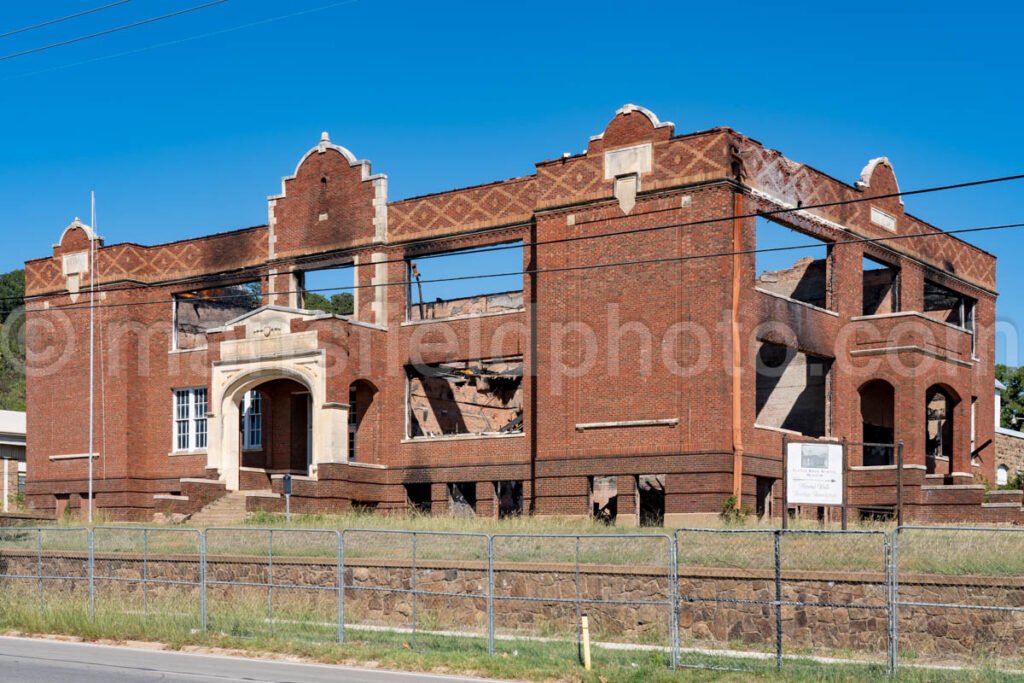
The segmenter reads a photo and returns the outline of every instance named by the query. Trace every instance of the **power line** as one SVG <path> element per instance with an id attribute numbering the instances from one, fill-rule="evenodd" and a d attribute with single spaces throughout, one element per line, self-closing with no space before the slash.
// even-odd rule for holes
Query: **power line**
<path id="1" fill-rule="evenodd" d="M 227 2 L 229 0 L 211 0 L 211 1 L 162 15 L 107 29 L 97 32 L 18 52 L 0 56 L 0 61 L 4 61 L 92 39 L 153 23 L 204 9 Z"/>
<path id="2" fill-rule="evenodd" d="M 832 207 L 893 198 L 959 189 L 1024 179 L 1024 174 L 1017 174 L 884 194 L 813 204 L 704 219 L 679 223 L 673 223 L 614 231 L 528 242 L 517 240 L 513 243 L 467 250 L 462 250 L 473 254 L 619 236 L 657 231 L 675 228 L 691 227 L 741 219 L 771 216 L 820 208 Z M 177 285 L 181 286 L 193 282 L 206 282 L 218 274 L 204 274 L 176 280 L 113 288 L 107 291 L 128 291 L 132 289 L 147 289 L 158 286 Z M 377 262 L 382 264 L 401 263 L 414 259 L 442 258 L 454 252 L 446 252 L 384 260 Z M 950 235 L 969 232 L 995 229 L 992 227 L 943 231 L 936 228 L 936 232 L 915 234 L 908 236 Z M 321 260 L 337 258 L 337 253 L 296 258 L 292 263 L 302 265 Z M 504 277 L 527 273 L 523 271 L 517 273 L 460 277 L 454 279 Z M 301 290 L 309 292 L 325 291 L 330 292 L 352 290 L 360 287 L 340 287 L 320 290 Z M 54 295 L 45 294 L 22 298 L 6 297 L 7 301 L 22 301 Z M 417 244 L 450 241 L 451 235 L 422 241 Z M 318 270 L 348 269 L 352 264 L 329 266 Z M 236 269 L 240 277 L 255 267 Z M 627 219 L 631 217 L 627 215 L 611 219 L 604 219 L 596 222 Z M 447 282 L 453 279 L 421 280 L 421 282 Z M 824 245 L 818 244 L 795 247 L 802 249 Z M 253 273 L 251 277 L 269 278 L 265 275 Z M 894 237 L 883 237 L 874 241 L 888 241 Z M 233 295 L 220 298 L 234 298 Z M 490 232 L 506 229 L 498 228 Z M 1015 223 L 1007 227 L 1016 227 Z M 856 241 L 873 241 L 857 239 Z M 284 294 L 295 292 L 278 292 Z"/>
<path id="3" fill-rule="evenodd" d="M 118 0 L 118 1 L 49 20 L 33 25 L 22 28 L 9 31 L 5 33 L 0 33 L 0 39 L 34 30 L 98 12 L 117 6 L 125 4 L 133 0 Z"/>
<path id="4" fill-rule="evenodd" d="M 823 246 L 819 243 L 733 251 L 727 251 L 688 255 L 549 268 L 539 268 L 490 274 L 459 276 L 421 280 L 421 283 L 455 282 L 507 277 L 594 270 L 617 267 L 653 265 L 715 258 L 799 250 Z M 926 232 L 870 238 L 859 238 L 830 242 L 829 245 L 864 244 L 910 239 L 1024 228 L 1024 222 L 965 228 L 941 232 Z M 416 283 L 415 279 L 392 282 L 329 288 L 278 291 L 272 294 L 278 295 L 348 291 L 381 287 L 408 286 Z M 150 305 L 167 305 L 168 299 L 150 301 L 96 304 L 96 308 L 114 308 Z M 89 309 L 89 304 L 69 304 L 30 310 L 34 313 L 61 310 Z M 199 301 L 214 301 L 224 299 L 239 299 L 239 294 L 204 298 Z M 105 291 L 116 292 L 130 291 L 139 287 L 127 287 L 119 289 L 110 289 Z"/>

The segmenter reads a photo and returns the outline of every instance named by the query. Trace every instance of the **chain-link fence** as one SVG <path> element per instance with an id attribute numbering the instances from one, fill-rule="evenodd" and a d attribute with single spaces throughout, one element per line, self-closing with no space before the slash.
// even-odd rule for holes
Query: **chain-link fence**
<path id="1" fill-rule="evenodd" d="M 899 665 L 1024 669 L 1018 643 L 1024 641 L 1024 529 L 902 526 L 894 532 L 809 529 L 680 529 L 671 534 L 485 534 L 367 529 L 327 530 L 240 528 L 121 527 L 0 529 L 0 625 L 37 627 L 103 622 L 124 636 L 166 637 L 202 631 L 242 638 L 369 643 L 420 650 L 452 648 L 506 656 L 526 647 L 544 647 L 574 658 L 581 654 L 583 617 L 587 617 L 595 664 L 626 649 L 675 666 L 754 670 L 835 662 L 892 671 Z"/>

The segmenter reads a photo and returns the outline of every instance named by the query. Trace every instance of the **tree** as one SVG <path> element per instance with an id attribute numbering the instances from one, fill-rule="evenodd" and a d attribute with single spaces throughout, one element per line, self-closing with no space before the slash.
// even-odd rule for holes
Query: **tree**
<path id="1" fill-rule="evenodd" d="M 20 334 L 23 330 L 21 316 L 19 312 L 24 303 L 25 279 L 23 270 L 16 270 L 0 276 L 0 410 L 25 410 L 24 345 Z"/>
<path id="2" fill-rule="evenodd" d="M 352 293 L 342 293 L 331 296 L 330 299 L 320 294 L 313 292 L 304 292 L 304 308 L 311 310 L 317 310 L 337 315 L 352 315 L 354 308 L 354 299 Z"/>
<path id="3" fill-rule="evenodd" d="M 1024 424 L 1014 423 L 1014 416 L 1024 421 L 1024 367 L 1014 367 L 996 364 L 996 378 L 1007 387 L 1002 393 L 1002 409 L 1000 417 L 1000 424 L 1005 428 L 1020 429 Z"/>

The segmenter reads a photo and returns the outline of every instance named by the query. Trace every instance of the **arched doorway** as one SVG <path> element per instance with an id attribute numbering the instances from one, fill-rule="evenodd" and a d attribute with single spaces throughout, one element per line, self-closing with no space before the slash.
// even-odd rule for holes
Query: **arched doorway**
<path id="1" fill-rule="evenodd" d="M 954 412 L 959 399 L 952 391 L 942 385 L 933 385 L 926 393 L 926 432 L 925 436 L 926 452 L 926 470 L 928 474 L 936 473 L 947 474 L 952 473 L 952 460 L 955 448 L 955 440 L 956 434 Z"/>
<path id="2" fill-rule="evenodd" d="M 239 399 L 239 423 L 240 463 L 241 467 L 264 469 L 272 473 L 288 473 L 307 475 L 312 461 L 311 457 L 312 441 L 311 437 L 312 417 L 310 393 L 306 386 L 292 379 L 282 378 L 267 381 L 246 390 Z"/>
<path id="3" fill-rule="evenodd" d="M 375 416 L 376 405 L 374 400 L 378 391 L 372 383 L 364 380 L 356 380 L 349 387 L 349 431 L 348 456 L 350 461 L 376 463 L 377 459 L 376 447 L 378 440 L 379 421 Z"/>
<path id="4" fill-rule="evenodd" d="M 877 379 L 865 383 L 859 390 L 862 423 L 863 466 L 882 466 L 895 464 L 895 389 L 888 381 Z"/>

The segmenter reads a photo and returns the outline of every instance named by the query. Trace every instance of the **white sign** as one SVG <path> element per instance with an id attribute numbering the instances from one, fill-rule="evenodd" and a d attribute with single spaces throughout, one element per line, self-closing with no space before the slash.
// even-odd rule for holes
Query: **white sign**
<path id="1" fill-rule="evenodd" d="M 787 448 L 787 500 L 789 504 L 843 505 L 843 448 L 841 444 L 797 443 L 788 443 Z"/>

